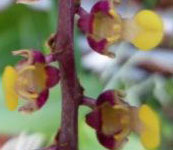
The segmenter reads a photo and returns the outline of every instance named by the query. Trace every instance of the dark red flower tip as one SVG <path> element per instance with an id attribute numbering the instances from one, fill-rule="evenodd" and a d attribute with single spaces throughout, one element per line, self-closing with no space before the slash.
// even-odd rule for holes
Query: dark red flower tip
<path id="1" fill-rule="evenodd" d="M 59 82 L 60 78 L 60 73 L 59 69 L 56 68 L 52 66 L 46 66 L 45 70 L 46 68 L 47 80 L 47 88 L 50 88 L 54 86 Z"/>
<path id="2" fill-rule="evenodd" d="M 100 132 L 97 132 L 97 137 L 100 143 L 105 147 L 109 149 L 114 149 L 116 144 L 116 142 L 113 136 L 107 136 Z"/>
<path id="3" fill-rule="evenodd" d="M 93 6 L 93 7 L 91 11 L 91 13 L 103 12 L 104 13 L 108 15 L 109 15 L 109 10 L 111 9 L 110 2 L 107 0 L 102 0 L 98 2 Z"/>
<path id="4" fill-rule="evenodd" d="M 37 105 L 38 109 L 42 108 L 48 99 L 49 94 L 49 90 L 44 90 L 46 91 L 42 91 L 36 101 L 37 103 Z"/>
<path id="5" fill-rule="evenodd" d="M 39 51 L 33 50 L 35 51 L 31 51 L 33 56 L 33 64 L 38 63 L 45 63 L 45 56 L 43 55 L 44 54 Z"/>
<path id="6" fill-rule="evenodd" d="M 97 106 L 99 106 L 106 102 L 107 102 L 111 105 L 113 106 L 118 102 L 116 100 L 118 99 L 115 99 L 116 94 L 114 90 L 109 90 L 104 92 L 98 97 L 97 101 L 96 105 L 97 103 Z"/>
<path id="7" fill-rule="evenodd" d="M 90 113 L 86 116 L 86 123 L 90 126 L 96 130 L 102 131 L 101 130 L 101 125 L 102 127 L 101 118 L 101 111 L 98 109 L 94 109 L 96 110 L 92 110 L 94 111 Z"/>
<path id="8" fill-rule="evenodd" d="M 88 41 L 88 42 L 92 49 L 99 53 L 104 54 L 105 52 L 105 48 L 106 48 L 108 43 L 106 39 L 103 39 L 99 41 L 97 41 L 93 38 L 90 36 L 89 35 L 87 39 Z"/>

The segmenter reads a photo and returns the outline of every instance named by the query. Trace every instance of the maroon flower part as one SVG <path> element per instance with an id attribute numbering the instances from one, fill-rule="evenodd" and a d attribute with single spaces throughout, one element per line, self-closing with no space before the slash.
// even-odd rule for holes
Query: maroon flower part
<path id="1" fill-rule="evenodd" d="M 113 4 L 109 1 L 107 0 L 104 0 L 97 2 L 93 7 L 90 13 L 85 12 L 81 7 L 79 11 L 80 18 L 78 22 L 78 25 L 81 30 L 87 35 L 88 42 L 91 47 L 92 48 L 97 52 L 110 57 L 114 57 L 114 53 L 108 51 L 108 47 L 114 43 L 115 42 L 120 40 L 121 36 L 120 36 L 122 28 L 121 26 L 122 22 L 121 18 L 120 17 L 113 8 Z"/>
<path id="2" fill-rule="evenodd" d="M 45 57 L 41 52 L 33 50 L 33 51 L 26 50 L 22 50 L 20 51 L 16 51 L 12 53 L 15 55 L 19 55 L 24 57 L 24 59 L 18 63 L 16 67 L 17 77 L 15 84 L 15 90 L 18 96 L 21 98 L 25 99 L 28 103 L 18 110 L 23 111 L 28 113 L 39 109 L 44 106 L 48 98 L 49 94 L 49 88 L 53 87 L 54 86 L 59 82 L 60 78 L 60 74 L 58 69 L 46 63 L 45 58 Z"/>
<path id="3" fill-rule="evenodd" d="M 119 148 L 128 140 L 127 138 L 131 131 L 137 132 L 140 136 L 141 140 L 143 144 L 146 148 L 154 148 L 158 147 L 160 140 L 160 127 L 159 120 L 156 114 L 146 105 L 144 105 L 138 108 L 136 107 L 131 106 L 123 100 L 124 96 L 121 92 L 117 91 L 110 90 L 103 93 L 99 96 L 97 100 L 95 109 L 90 113 L 86 116 L 86 120 L 87 124 L 96 130 L 96 132 L 99 142 L 105 147 L 112 150 Z M 151 134 L 151 131 L 153 135 L 152 138 L 147 136 Z M 153 119 L 152 124 L 151 122 L 151 118 Z"/>

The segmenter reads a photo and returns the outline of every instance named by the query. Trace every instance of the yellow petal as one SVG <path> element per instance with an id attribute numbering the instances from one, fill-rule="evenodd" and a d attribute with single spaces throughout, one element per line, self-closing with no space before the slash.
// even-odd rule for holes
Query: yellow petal
<path id="1" fill-rule="evenodd" d="M 141 134 L 141 141 L 145 147 L 145 148 L 150 149 L 154 149 L 158 147 L 160 143 L 160 121 L 158 116 L 149 106 L 145 105 L 144 105 L 140 107 L 139 112 L 139 118 L 142 124 L 142 128 L 143 127 L 140 134 Z"/>
<path id="2" fill-rule="evenodd" d="M 135 37 L 132 41 L 133 44 L 138 48 L 142 50 L 150 50 L 154 48 L 160 44 L 163 38 L 164 31 L 163 22 L 160 16 L 155 13 L 155 12 L 147 10 L 143 10 L 136 14 L 136 15 L 134 18 L 134 22 L 136 25 L 138 29 L 137 35 Z"/>
<path id="3" fill-rule="evenodd" d="M 16 109 L 18 105 L 18 96 L 15 91 L 15 87 L 14 87 L 18 76 L 16 71 L 15 68 L 11 67 L 12 66 L 7 66 L 5 69 L 4 74 L 3 72 L 2 82 L 5 95 L 6 103 L 6 104 L 8 108 L 8 109 L 12 111 Z"/>
<path id="4" fill-rule="evenodd" d="M 46 65 L 37 63 L 34 65 L 27 66 L 21 69 L 19 73 L 18 71 L 18 77 L 16 85 L 16 90 L 19 96 L 25 99 L 30 100 L 36 100 L 38 96 L 40 93 L 41 92 L 46 89 L 47 74 L 46 73 L 45 66 Z"/>

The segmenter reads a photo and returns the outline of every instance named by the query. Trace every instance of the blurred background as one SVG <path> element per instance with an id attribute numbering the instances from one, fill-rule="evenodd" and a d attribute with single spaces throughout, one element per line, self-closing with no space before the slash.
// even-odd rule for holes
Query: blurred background
<path id="1" fill-rule="evenodd" d="M 122 4 L 117 7 L 117 11 L 125 18 L 130 18 L 138 11 L 142 9 L 152 9 L 160 14 L 164 20 L 165 34 L 164 40 L 159 47 L 149 52 L 145 52 L 137 50 L 131 45 L 127 43 L 121 43 L 112 47 L 116 54 L 116 59 L 111 59 L 93 52 L 88 45 L 84 36 L 76 27 L 75 31 L 76 64 L 80 80 L 85 89 L 85 94 L 91 97 L 96 98 L 101 91 L 109 89 L 121 89 L 126 91 L 126 101 L 132 105 L 137 106 L 145 103 L 151 106 L 159 114 L 162 121 L 162 142 L 161 147 L 157 150 L 173 150 L 173 64 L 173 0 L 122 0 Z M 14 0 L 0 0 L 0 77 L 6 65 L 15 65 L 20 58 L 11 56 L 11 51 L 21 49 L 28 49 L 32 48 L 41 50 L 46 54 L 50 52 L 45 45 L 46 41 L 50 35 L 55 32 L 57 20 L 57 4 L 56 0 L 46 0 L 30 5 L 14 4 Z M 61 98 L 59 85 L 50 91 L 51 93 L 48 103 L 39 111 L 31 115 L 23 115 L 16 111 L 12 112 L 8 111 L 4 104 L 4 96 L 1 86 L 0 93 L 0 147 L 7 145 L 3 150 L 14 150 L 14 144 L 19 144 L 18 150 L 28 150 L 37 149 L 42 146 L 48 145 L 52 142 L 60 123 Z M 79 120 L 80 150 L 105 150 L 99 144 L 95 136 L 94 130 L 85 124 L 85 116 L 91 109 L 81 106 Z M 129 141 L 122 150 L 144 150 L 137 135 L 131 134 Z M 89 11 L 93 4 L 98 0 L 82 0 L 82 6 Z"/>

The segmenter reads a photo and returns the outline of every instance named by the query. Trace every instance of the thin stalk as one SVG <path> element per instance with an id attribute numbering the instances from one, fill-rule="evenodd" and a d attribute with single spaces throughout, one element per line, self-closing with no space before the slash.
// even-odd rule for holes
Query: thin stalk
<path id="1" fill-rule="evenodd" d="M 58 146 L 56 150 L 78 150 L 78 112 L 79 104 L 80 104 L 83 97 L 83 90 L 80 85 L 77 77 L 75 65 L 74 50 L 74 17 L 76 9 L 75 6 L 76 6 L 74 0 L 59 0 L 59 10 L 58 15 L 59 13 L 58 22 L 59 20 L 57 33 L 55 36 L 55 48 L 53 53 L 58 54 L 59 56 L 57 62 L 58 60 L 60 68 L 61 75 L 61 79 L 62 101 L 62 107 L 61 124 L 60 133 L 59 131 L 57 140 Z"/>

